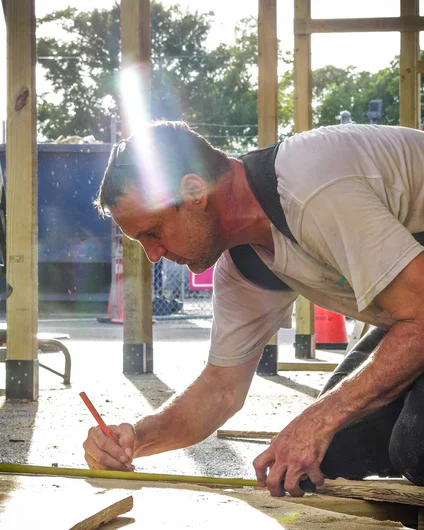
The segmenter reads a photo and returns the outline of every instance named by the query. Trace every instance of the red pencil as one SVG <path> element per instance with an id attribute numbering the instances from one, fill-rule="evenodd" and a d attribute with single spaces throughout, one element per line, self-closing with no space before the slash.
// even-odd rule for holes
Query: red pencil
<path id="1" fill-rule="evenodd" d="M 93 416 L 97 422 L 104 434 L 114 441 L 116 443 L 115 439 L 107 427 L 105 423 L 88 397 L 85 393 L 86 392 L 82 392 L 79 394 L 82 399 Z"/>
<path id="2" fill-rule="evenodd" d="M 105 423 L 88 397 L 84 392 L 80 392 L 80 396 L 95 419 L 100 427 L 103 433 L 116 443 L 117 441 L 107 427 Z M 126 461 L 125 466 L 131 471 L 134 469 L 131 463 L 127 462 Z"/>

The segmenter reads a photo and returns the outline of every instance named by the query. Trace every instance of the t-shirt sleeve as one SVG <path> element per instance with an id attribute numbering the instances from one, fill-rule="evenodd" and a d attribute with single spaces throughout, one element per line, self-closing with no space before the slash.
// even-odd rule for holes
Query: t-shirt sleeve
<path id="1" fill-rule="evenodd" d="M 216 264 L 214 275 L 213 310 L 214 315 L 211 334 L 211 345 L 209 357 L 209 362 L 214 365 L 221 366 L 235 366 L 243 364 L 260 355 L 272 336 L 282 327 L 291 328 L 293 303 L 298 294 L 293 291 L 272 291 L 259 288 L 244 278 L 234 265 L 228 252 L 225 252 Z"/>
<path id="2" fill-rule="evenodd" d="M 318 192 L 304 207 L 300 228 L 301 237 L 299 243 L 305 250 L 317 258 L 330 264 L 341 273 L 340 282 L 347 281 L 354 291 L 359 311 L 364 310 L 373 300 L 423 249 L 375 192 L 366 179 L 352 177 L 334 183 Z"/>

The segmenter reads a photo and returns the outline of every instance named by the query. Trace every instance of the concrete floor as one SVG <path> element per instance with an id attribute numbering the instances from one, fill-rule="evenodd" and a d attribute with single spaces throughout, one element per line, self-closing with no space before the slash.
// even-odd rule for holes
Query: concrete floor
<path id="1" fill-rule="evenodd" d="M 131 376 L 122 375 L 122 326 L 98 323 L 94 317 L 81 318 L 65 317 L 40 320 L 39 331 L 68 333 L 71 337 L 66 342 L 72 357 L 71 385 L 63 386 L 60 378 L 40 368 L 40 394 L 38 403 L 6 403 L 4 396 L 5 381 L 4 364 L 0 364 L 0 461 L 5 462 L 66 467 L 85 467 L 82 446 L 88 430 L 93 424 L 93 419 L 78 395 L 82 390 L 87 393 L 107 423 L 134 422 L 142 415 L 158 407 L 175 393 L 184 389 L 199 373 L 207 361 L 210 321 L 157 322 L 154 326 L 154 374 Z M 223 428 L 235 430 L 278 431 L 314 400 L 329 375 L 322 372 L 281 372 L 275 377 L 255 377 L 243 410 L 227 422 Z M 218 439 L 215 434 L 196 446 L 134 461 L 137 471 L 143 472 L 255 478 L 251 461 L 266 448 L 264 441 L 241 441 Z M 280 330 L 279 345 L 280 361 L 293 357 L 294 330 Z M 41 362 L 57 369 L 62 369 L 63 357 L 60 353 L 40 355 Z M 342 353 L 332 352 L 332 360 L 342 360 Z M 318 351 L 318 357 L 329 359 L 328 355 Z"/>

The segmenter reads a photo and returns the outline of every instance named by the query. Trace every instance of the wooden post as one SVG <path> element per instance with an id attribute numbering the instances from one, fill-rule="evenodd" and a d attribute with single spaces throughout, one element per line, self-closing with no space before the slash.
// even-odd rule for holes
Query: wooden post
<path id="1" fill-rule="evenodd" d="M 139 244 L 123 236 L 124 290 L 124 326 L 123 369 L 124 373 L 153 373 L 152 307 L 152 295 L 151 284 L 152 276 L 151 265 L 142 248 Z M 150 92 L 150 0 L 121 0 L 121 29 L 122 63 L 124 68 L 130 66 L 137 67 L 143 78 L 143 86 L 148 88 L 143 96 Z M 124 115 L 122 116 L 123 126 L 123 138 L 131 135 Z"/>
<path id="2" fill-rule="evenodd" d="M 258 7 L 258 143 L 260 148 L 276 143 L 278 139 L 278 53 L 277 26 L 277 15 L 276 0 L 259 0 Z M 275 333 L 265 348 L 257 368 L 257 373 L 272 375 L 277 374 L 278 348 L 278 337 Z"/>
<path id="3" fill-rule="evenodd" d="M 312 129 L 312 82 L 311 59 L 311 38 L 309 34 L 302 35 L 296 34 L 294 48 L 294 116 L 295 132 L 299 132 Z M 314 305 L 309 301 L 300 295 L 296 302 L 296 321 L 295 354 L 295 358 L 315 358 Z M 295 0 L 294 5 L 294 25 L 298 19 L 310 20 L 311 15 L 311 0 Z"/>
<path id="4" fill-rule="evenodd" d="M 35 65 L 36 58 L 35 21 L 34 0 L 21 0 L 17 2 L 8 2 L 6 12 L 7 38 L 7 142 L 6 146 L 7 184 L 6 188 L 7 206 L 7 282 L 10 293 L 7 303 L 7 326 L 6 398 L 37 401 L 38 397 L 38 366 L 37 351 L 38 290 L 37 165 L 36 121 Z"/>
<path id="5" fill-rule="evenodd" d="M 420 97 L 419 76 L 417 68 L 417 63 L 419 59 L 419 31 L 412 32 L 401 31 L 401 38 L 400 65 L 400 125 L 413 128 L 419 128 L 420 108 Z M 419 0 L 401 0 L 401 16 L 419 16 Z"/>
<path id="6" fill-rule="evenodd" d="M 277 15 L 276 0 L 259 0 L 258 21 L 258 139 L 259 147 L 263 147 L 277 142 L 278 136 L 277 130 L 278 124 L 278 52 L 277 29 Z"/>

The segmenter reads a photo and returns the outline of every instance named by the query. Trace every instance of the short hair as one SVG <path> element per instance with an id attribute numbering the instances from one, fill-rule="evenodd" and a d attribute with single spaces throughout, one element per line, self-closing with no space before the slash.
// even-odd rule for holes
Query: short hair
<path id="1" fill-rule="evenodd" d="M 183 176 L 191 173 L 199 175 L 206 181 L 212 183 L 217 182 L 231 167 L 230 158 L 222 151 L 214 147 L 204 138 L 192 129 L 183 121 L 161 121 L 149 122 L 146 132 L 149 136 L 149 145 L 153 147 L 156 159 L 153 167 L 146 163 L 151 153 L 143 153 L 138 146 L 142 143 L 142 139 L 135 135 L 114 145 L 109 160 L 97 197 L 94 203 L 101 215 L 110 215 L 110 209 L 117 206 L 118 199 L 126 194 L 130 187 L 134 186 L 148 194 L 146 187 L 147 179 L 155 178 L 155 175 L 146 175 L 146 172 L 154 172 L 156 168 L 164 177 L 167 189 L 172 195 L 175 205 L 180 203 L 180 184 Z"/>

